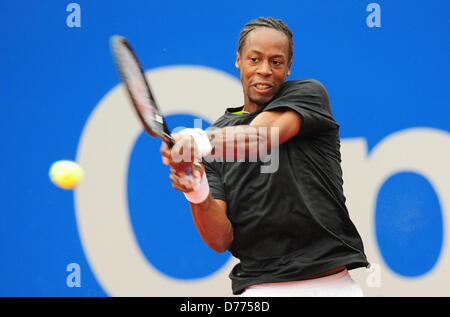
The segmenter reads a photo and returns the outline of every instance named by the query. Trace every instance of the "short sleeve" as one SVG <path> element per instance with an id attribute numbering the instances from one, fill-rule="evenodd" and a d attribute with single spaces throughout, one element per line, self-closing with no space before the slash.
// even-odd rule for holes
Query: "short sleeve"
<path id="1" fill-rule="evenodd" d="M 221 168 L 217 162 L 213 161 L 208 161 L 208 157 L 203 158 L 202 162 L 205 168 L 205 170 L 210 189 L 210 192 L 214 199 L 218 199 L 226 201 L 226 194 L 223 182 L 222 181 Z"/>
<path id="2" fill-rule="evenodd" d="M 299 80 L 285 82 L 277 95 L 264 109 L 264 111 L 279 110 L 284 110 L 288 109 L 296 111 L 302 118 L 301 128 L 299 134 L 307 134 L 332 129 L 339 127 L 334 118 L 331 111 L 328 94 L 324 86 L 319 81 L 312 79 L 303 79 Z"/>

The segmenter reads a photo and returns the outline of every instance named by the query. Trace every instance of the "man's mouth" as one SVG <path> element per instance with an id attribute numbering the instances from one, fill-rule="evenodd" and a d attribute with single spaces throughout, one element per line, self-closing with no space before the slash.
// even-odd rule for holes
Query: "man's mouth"
<path id="1" fill-rule="evenodd" d="M 257 92 L 261 94 L 265 94 L 269 92 L 273 87 L 273 85 L 269 83 L 255 83 L 253 86 L 253 87 Z"/>

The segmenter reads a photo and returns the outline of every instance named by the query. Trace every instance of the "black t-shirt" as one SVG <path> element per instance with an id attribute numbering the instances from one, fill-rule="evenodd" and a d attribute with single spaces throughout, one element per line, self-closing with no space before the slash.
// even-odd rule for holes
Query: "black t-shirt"
<path id="1" fill-rule="evenodd" d="M 230 274 L 233 294 L 240 294 L 249 286 L 255 284 L 299 280 L 342 266 L 351 269 L 368 265 L 361 238 L 349 217 L 344 198 L 340 151 L 339 126 L 334 119 L 331 111 L 327 92 L 320 82 L 310 79 L 284 82 L 277 96 L 263 109 L 250 114 L 232 114 L 243 107 L 230 108 L 211 126 L 220 128 L 225 126 L 248 125 L 262 111 L 276 111 L 295 110 L 302 118 L 301 130 L 298 134 L 279 146 L 278 151 L 278 169 L 274 172 L 261 173 L 263 166 L 274 165 L 274 158 L 269 162 L 258 161 L 232 162 L 204 161 L 211 193 L 214 198 L 227 201 L 227 214 L 233 226 L 234 238 L 229 250 L 241 262 L 235 266 Z"/>

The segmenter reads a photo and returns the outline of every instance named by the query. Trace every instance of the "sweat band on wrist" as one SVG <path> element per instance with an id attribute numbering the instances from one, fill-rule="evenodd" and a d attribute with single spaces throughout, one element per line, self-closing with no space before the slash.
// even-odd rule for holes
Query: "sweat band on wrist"
<path id="1" fill-rule="evenodd" d="M 200 182 L 194 191 L 189 192 L 184 194 L 187 200 L 191 202 L 192 203 L 197 204 L 202 202 L 205 201 L 209 194 L 209 184 L 206 175 L 205 171 L 203 174 Z"/>
<path id="2" fill-rule="evenodd" d="M 212 147 L 210 142 L 208 136 L 205 131 L 199 128 L 187 128 L 177 132 L 180 134 L 193 136 L 195 147 L 197 157 L 201 157 L 208 156 L 211 152 L 212 151 Z"/>

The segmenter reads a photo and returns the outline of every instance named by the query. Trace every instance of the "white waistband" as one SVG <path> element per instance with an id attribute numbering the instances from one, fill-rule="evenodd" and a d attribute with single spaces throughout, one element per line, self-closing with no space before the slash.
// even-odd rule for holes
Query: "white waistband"
<path id="1" fill-rule="evenodd" d="M 272 283 L 266 283 L 253 285 L 247 288 L 240 296 L 247 297 L 312 297 L 316 296 L 320 297 L 335 296 L 339 297 L 358 296 L 363 296 L 361 289 L 353 280 L 346 269 L 345 270 L 328 276 L 307 280 Z"/>

